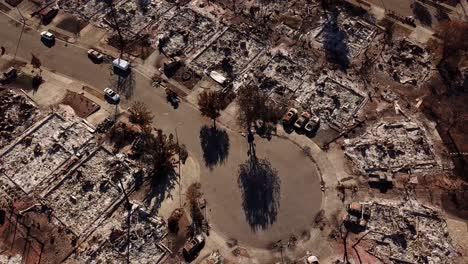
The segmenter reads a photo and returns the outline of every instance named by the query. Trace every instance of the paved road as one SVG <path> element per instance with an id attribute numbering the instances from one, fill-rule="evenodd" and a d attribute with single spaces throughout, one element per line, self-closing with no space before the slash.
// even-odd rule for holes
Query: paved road
<path id="1" fill-rule="evenodd" d="M 247 159 L 247 146 L 245 138 L 234 132 L 228 132 L 230 145 L 228 157 L 222 165 L 216 166 L 211 170 L 204 165 L 203 151 L 200 145 L 200 131 L 202 126 L 211 124 L 210 120 L 204 119 L 194 107 L 184 102 L 176 111 L 166 103 L 164 91 L 152 87 L 147 79 L 140 74 L 136 73 L 135 78 L 136 83 L 132 99 L 144 102 L 155 115 L 154 124 L 168 133 L 177 130 L 181 143 L 186 144 L 192 157 L 201 164 L 201 180 L 208 203 L 208 213 L 210 222 L 215 229 L 229 238 L 234 238 L 251 246 L 262 247 L 270 242 L 282 239 L 288 239 L 292 232 L 298 232 L 309 228 L 315 214 L 321 206 L 321 197 L 318 173 L 310 160 L 303 155 L 297 146 L 287 140 L 279 139 L 274 139 L 270 142 L 262 142 L 258 140 L 258 157 L 268 157 L 273 167 L 278 170 L 281 182 L 279 208 L 274 222 L 268 229 L 254 232 L 247 221 L 242 205 L 242 198 L 237 182 L 237 172 L 240 164 Z M 100 89 L 110 84 L 110 65 L 95 65 L 88 60 L 84 49 L 58 41 L 54 47 L 50 49 L 43 46 L 39 39 L 39 34 L 33 30 L 29 30 L 23 35 L 18 56 L 29 60 L 32 52 L 41 59 L 43 66 L 82 81 Z M 10 54 L 14 52 L 14 48 L 22 27 L 12 24 L 5 15 L 0 15 L 0 45 L 5 46 Z M 124 100 L 124 105 L 129 103 Z"/>

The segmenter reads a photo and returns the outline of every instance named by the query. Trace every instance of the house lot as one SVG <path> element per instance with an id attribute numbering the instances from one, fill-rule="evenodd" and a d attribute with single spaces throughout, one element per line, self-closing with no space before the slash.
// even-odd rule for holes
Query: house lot
<path id="1" fill-rule="evenodd" d="M 78 154 L 82 148 L 93 136 L 88 129 L 86 125 L 79 120 L 67 120 L 58 114 L 53 113 L 41 121 L 32 128 L 24 135 L 12 146 L 0 155 L 0 159 L 4 173 L 27 193 L 30 193 L 36 186 L 47 178 L 74 154 Z"/>
<path id="2" fill-rule="evenodd" d="M 72 230 L 77 236 L 86 231 L 96 220 L 104 215 L 106 211 L 119 202 L 123 197 L 123 193 L 118 181 L 128 182 L 132 174 L 131 169 L 124 163 L 117 164 L 115 156 L 104 148 L 100 146 L 80 164 L 75 170 L 70 173 L 44 196 L 47 204 L 52 207 L 56 216 Z"/>
<path id="3" fill-rule="evenodd" d="M 237 78 L 249 65 L 265 47 L 262 43 L 250 37 L 246 33 L 242 33 L 232 29 L 228 29 L 215 41 L 198 56 L 192 61 L 192 67 L 201 74 L 202 73 L 206 72 L 213 75 L 221 75 L 221 79 L 233 80 Z"/>

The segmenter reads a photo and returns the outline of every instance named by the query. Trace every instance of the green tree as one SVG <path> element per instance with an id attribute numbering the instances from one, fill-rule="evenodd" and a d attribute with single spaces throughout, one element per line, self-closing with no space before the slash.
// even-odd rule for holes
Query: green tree
<path id="1" fill-rule="evenodd" d="M 211 91 L 205 91 L 201 93 L 200 93 L 198 97 L 198 105 L 202 115 L 208 117 L 213 120 L 213 127 L 216 127 L 216 119 L 220 116 L 220 112 L 223 108 L 223 103 L 222 97 L 219 92 Z"/>

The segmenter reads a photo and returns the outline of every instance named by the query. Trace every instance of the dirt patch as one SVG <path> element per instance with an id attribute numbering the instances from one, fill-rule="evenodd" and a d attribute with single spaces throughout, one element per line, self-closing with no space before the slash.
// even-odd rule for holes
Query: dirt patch
<path id="1" fill-rule="evenodd" d="M 28 63 L 16 60 L 11 60 L 5 61 L 7 60 L 2 60 L 2 62 L 0 62 L 0 71 L 4 71 L 11 67 L 19 68 L 24 66 Z"/>
<path id="2" fill-rule="evenodd" d="M 82 89 L 87 92 L 98 98 L 103 98 L 104 96 L 104 94 L 103 93 L 92 88 L 88 86 L 83 86 Z"/>
<path id="3" fill-rule="evenodd" d="M 178 68 L 174 75 L 171 77 L 175 80 L 189 89 L 192 90 L 201 79 L 201 77 L 196 73 L 192 70 L 184 65 L 183 65 L 179 68 Z"/>
<path id="4" fill-rule="evenodd" d="M 83 20 L 82 19 L 71 16 L 67 16 L 57 24 L 57 28 L 67 31 L 73 34 L 78 34 L 82 29 L 88 25 L 88 23 Z"/>
<path id="5" fill-rule="evenodd" d="M 67 92 L 62 102 L 64 104 L 71 106 L 74 110 L 77 115 L 82 118 L 85 118 L 92 114 L 100 109 L 100 106 L 93 101 L 86 97 L 82 94 L 77 93 L 67 90 Z"/>
<path id="6" fill-rule="evenodd" d="M 66 41 L 68 41 L 70 37 L 64 34 L 51 29 L 47 30 L 56 36 L 56 38 Z"/>

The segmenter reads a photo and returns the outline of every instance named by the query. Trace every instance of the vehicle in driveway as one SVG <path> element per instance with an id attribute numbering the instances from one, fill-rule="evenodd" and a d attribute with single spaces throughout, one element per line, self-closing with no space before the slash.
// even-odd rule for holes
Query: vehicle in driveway
<path id="1" fill-rule="evenodd" d="M 305 126 L 304 129 L 309 133 L 313 132 L 318 127 L 320 120 L 318 116 L 312 113 L 311 116 Z"/>
<path id="2" fill-rule="evenodd" d="M 51 43 L 55 41 L 55 35 L 48 31 L 44 31 L 40 34 L 41 36 L 41 40 L 47 42 Z"/>
<path id="3" fill-rule="evenodd" d="M 309 120 L 311 116 L 312 115 L 308 112 L 302 112 L 302 113 L 299 118 L 298 118 L 294 124 L 294 127 L 298 129 L 300 129 L 304 127 L 305 125 Z"/>
<path id="4" fill-rule="evenodd" d="M 205 241 L 205 239 L 203 235 L 199 234 L 194 237 L 186 242 L 183 248 L 183 253 L 186 258 L 191 258 L 195 256 L 200 252 L 204 245 Z"/>
<path id="5" fill-rule="evenodd" d="M 104 55 L 96 50 L 92 49 L 89 49 L 87 53 L 89 58 L 94 62 L 100 63 L 103 62 L 104 58 Z"/>
<path id="6" fill-rule="evenodd" d="M 118 93 L 109 88 L 105 88 L 104 91 L 106 99 L 107 99 L 116 104 L 120 101 L 120 97 Z"/>
<path id="7" fill-rule="evenodd" d="M 294 108 L 290 108 L 282 118 L 282 123 L 286 125 L 287 125 L 291 124 L 296 117 L 298 113 L 298 111 Z"/>

